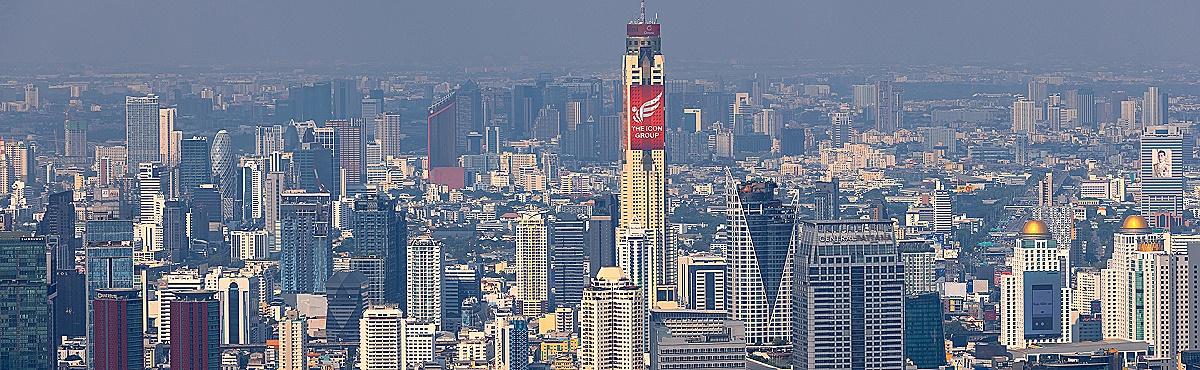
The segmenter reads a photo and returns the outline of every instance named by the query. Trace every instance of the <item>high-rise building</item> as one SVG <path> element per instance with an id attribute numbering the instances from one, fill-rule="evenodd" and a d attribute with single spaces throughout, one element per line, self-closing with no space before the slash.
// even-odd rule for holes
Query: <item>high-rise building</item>
<path id="1" fill-rule="evenodd" d="M 1044 178 L 1038 182 L 1038 207 L 1050 207 L 1054 206 L 1054 183 L 1053 172 L 1047 172 Z"/>
<path id="2" fill-rule="evenodd" d="M 220 130 L 214 136 L 210 150 L 211 164 L 211 173 L 218 188 L 221 200 L 221 211 L 222 219 L 231 219 L 233 214 L 233 201 L 236 196 L 237 175 L 235 171 L 234 155 L 230 136 L 226 130 Z"/>
<path id="3" fill-rule="evenodd" d="M 199 370 L 217 370 L 221 368 L 220 329 L 220 316 L 219 303 L 211 291 L 194 290 L 190 291 L 175 292 L 175 298 L 170 303 L 171 338 L 169 357 L 172 369 Z"/>
<path id="4" fill-rule="evenodd" d="M 627 37 L 623 68 L 622 140 L 623 153 L 620 182 L 620 216 L 617 236 L 619 245 L 625 246 L 626 253 L 621 254 L 617 263 L 647 295 L 646 304 L 653 305 L 662 289 L 669 293 L 673 289 L 677 252 L 667 233 L 665 176 L 666 172 L 665 153 L 665 138 L 666 106 L 664 60 L 661 47 L 660 24 L 646 19 L 644 12 L 639 18 L 626 25 Z M 634 243 L 634 236 L 645 238 Z"/>
<path id="5" fill-rule="evenodd" d="M 294 309 L 290 309 L 285 312 L 283 317 L 278 324 L 279 351 L 278 352 L 278 370 L 305 370 L 309 369 L 308 363 L 307 318 L 301 315 L 299 311 Z"/>
<path id="6" fill-rule="evenodd" d="M 1009 261 L 1011 272 L 1002 275 L 1000 281 L 1001 299 L 1000 306 L 1001 330 L 1000 343 L 1010 348 L 1026 348 L 1029 344 L 1046 343 L 1068 343 L 1072 341 L 1072 324 L 1070 317 L 1069 298 L 1070 291 L 1069 280 L 1069 248 L 1059 248 L 1043 221 L 1031 220 L 1026 222 Z"/>
<path id="7" fill-rule="evenodd" d="M 1178 281 L 1179 277 L 1186 277 L 1187 271 L 1180 271 L 1180 261 L 1186 268 L 1187 258 L 1177 254 L 1164 251 L 1164 246 L 1171 236 L 1164 232 L 1152 230 L 1146 219 L 1138 215 L 1130 215 L 1124 219 L 1121 226 L 1114 234 L 1113 251 L 1106 268 L 1101 271 L 1103 286 L 1101 308 L 1104 337 L 1149 342 L 1157 348 L 1165 349 L 1170 346 L 1173 332 L 1178 332 L 1182 327 L 1180 319 L 1186 319 L 1187 308 L 1179 305 L 1186 303 L 1190 292 L 1187 288 L 1189 281 Z"/>
<path id="8" fill-rule="evenodd" d="M 14 233 L 0 233 L 0 322 L 5 322 L 6 334 L 0 337 L 0 368 L 13 369 L 42 369 L 55 368 L 56 336 L 52 328 L 51 302 L 48 293 L 47 239 L 43 237 L 32 237 Z"/>
<path id="9" fill-rule="evenodd" d="M 588 268 L 587 277 L 595 276 L 601 267 L 617 265 L 617 254 L 615 230 L 619 220 L 616 197 L 609 195 L 593 199 L 592 213 L 588 220 L 586 240 L 586 256 Z"/>
<path id="10" fill-rule="evenodd" d="M 182 140 L 180 147 L 179 176 L 179 193 L 186 199 L 191 199 L 191 194 L 202 184 L 212 183 L 212 167 L 209 143 L 207 137 L 195 137 Z"/>
<path id="11" fill-rule="evenodd" d="M 90 243 L 86 250 L 87 267 L 86 272 L 86 284 L 87 320 L 88 334 L 92 338 L 92 343 L 100 343 L 95 336 L 96 332 L 97 317 L 94 304 L 99 292 L 105 289 L 133 289 L 134 281 L 133 247 L 129 241 L 121 242 L 110 241 Z M 135 295 L 138 323 L 137 347 L 141 349 L 141 334 L 143 330 L 141 299 L 136 297 L 138 291 L 134 290 Z M 90 356 L 95 357 L 97 348 L 93 347 L 88 349 Z M 127 322 L 120 325 L 133 325 Z M 135 307 L 124 307 L 129 310 Z M 108 330 L 116 330 L 111 326 Z M 117 332 L 109 332 L 115 335 Z M 88 238 L 94 237 L 89 234 Z M 141 361 L 140 357 L 136 360 Z"/>
<path id="12" fill-rule="evenodd" d="M 904 349 L 905 357 L 920 369 L 934 369 L 946 364 L 945 341 L 943 324 L 944 316 L 939 292 L 934 291 L 905 296 L 904 302 Z"/>
<path id="13" fill-rule="evenodd" d="M 840 219 L 841 207 L 839 181 L 835 178 L 828 182 L 822 181 L 814 183 L 814 188 L 813 192 L 814 196 L 814 217 L 819 220 L 833 220 Z"/>
<path id="14" fill-rule="evenodd" d="M 94 298 L 88 302 L 93 307 L 91 331 L 89 333 L 89 368 L 100 370 L 124 370 L 145 368 L 144 360 L 145 356 L 143 340 L 144 327 L 143 316 L 144 312 L 142 298 L 138 289 L 128 287 L 122 288 L 97 290 Z"/>
<path id="15" fill-rule="evenodd" d="M 407 317 L 440 326 L 442 310 L 442 272 L 444 268 L 444 258 L 442 252 L 442 244 L 427 234 L 411 239 L 407 247 L 407 262 L 405 300 Z"/>
<path id="16" fill-rule="evenodd" d="M 1169 229 L 1182 223 L 1183 213 L 1183 199 L 1184 129 L 1178 126 L 1156 126 L 1146 125 L 1140 140 L 1139 178 L 1141 183 L 1141 189 L 1139 203 L 1141 214 L 1147 218 L 1151 227 Z"/>
<path id="17" fill-rule="evenodd" d="M 528 321 L 521 315 L 497 319 L 498 334 L 496 340 L 497 347 L 495 370 L 527 370 L 529 366 L 529 334 Z"/>
<path id="18" fill-rule="evenodd" d="M 67 119 L 64 124 L 64 155 L 68 157 L 87 157 L 87 131 L 88 127 L 87 123 L 77 120 L 74 121 Z"/>
<path id="19" fill-rule="evenodd" d="M 878 95 L 877 85 L 873 84 L 860 84 L 858 85 L 853 85 L 853 106 L 858 109 L 873 107 L 877 105 Z"/>
<path id="20" fill-rule="evenodd" d="M 517 291 L 516 298 L 522 302 L 524 315 L 536 316 L 545 311 L 549 300 L 549 265 L 548 234 L 544 216 L 536 211 L 532 210 L 522 213 L 517 223 L 516 230 L 516 262 L 517 268 L 516 279 Z"/>
<path id="21" fill-rule="evenodd" d="M 1138 117 L 1138 101 L 1131 99 L 1124 100 L 1120 102 L 1120 114 L 1119 123 L 1124 127 L 1131 130 L 1140 129 Z"/>
<path id="22" fill-rule="evenodd" d="M 1098 117 L 1095 98 L 1095 92 L 1089 88 L 1082 88 L 1076 91 L 1076 109 L 1077 121 L 1080 126 L 1086 128 L 1094 128 L 1097 122 Z"/>
<path id="23" fill-rule="evenodd" d="M 357 86 L 357 81 L 350 79 L 334 79 L 332 82 L 332 117 L 338 119 L 343 119 L 360 118 L 361 110 L 362 93 Z M 367 119 L 372 117 L 363 117 Z"/>
<path id="24" fill-rule="evenodd" d="M 580 308 L 580 338 L 579 361 L 581 369 L 586 370 L 612 369 L 617 370 L 636 370 L 644 368 L 643 353 L 648 349 L 646 334 L 648 329 L 645 296 L 629 277 L 618 267 L 603 267 L 595 277 L 592 285 L 585 289 Z"/>
<path id="25" fill-rule="evenodd" d="M 464 322 L 469 321 L 463 319 L 464 313 L 469 314 L 464 308 L 464 302 L 470 299 L 477 299 L 482 298 L 482 289 L 479 273 L 471 265 L 459 264 L 446 266 L 443 272 L 442 297 L 442 322 L 444 330 L 456 332 Z"/>
<path id="26" fill-rule="evenodd" d="M 380 144 L 381 157 L 385 159 L 389 157 L 400 157 L 403 153 L 401 143 L 403 137 L 402 130 L 403 121 L 400 113 L 392 112 L 381 113 L 376 120 L 376 129 L 375 138 Z"/>
<path id="27" fill-rule="evenodd" d="M 306 121 L 311 120 L 317 122 L 324 122 L 332 118 L 332 91 L 330 82 L 316 82 L 317 83 L 288 87 L 288 102 L 292 112 L 282 112 L 285 113 L 290 113 L 292 118 L 297 121 Z"/>
<path id="28" fill-rule="evenodd" d="M 904 112 L 901 91 L 895 84 L 889 81 L 880 81 L 875 84 L 877 96 L 877 105 L 874 111 L 875 115 L 875 128 L 882 133 L 890 133 L 903 126 L 903 118 Z"/>
<path id="29" fill-rule="evenodd" d="M 1040 105 L 1047 99 L 1048 95 L 1047 83 L 1043 80 L 1035 79 L 1031 79 L 1027 84 L 1027 97 L 1035 103 Z"/>
<path id="30" fill-rule="evenodd" d="M 360 330 L 359 322 L 368 304 L 367 296 L 368 286 L 368 278 L 359 271 L 337 271 L 327 281 L 326 291 L 327 305 L 326 332 L 329 340 L 339 342 L 358 342 Z"/>
<path id="31" fill-rule="evenodd" d="M 309 193 L 301 191 L 289 190 L 281 194 L 280 214 L 279 241 L 281 255 L 280 266 L 281 277 L 280 282 L 283 294 L 325 292 L 325 283 L 330 274 L 332 266 L 331 248 L 329 244 L 329 209 L 327 193 Z"/>
<path id="32" fill-rule="evenodd" d="M 256 276 L 240 276 L 228 274 L 217 277 L 215 289 L 217 298 L 220 303 L 220 341 L 222 345 L 230 345 L 251 344 L 251 328 L 257 321 L 257 311 L 259 307 L 258 293 L 261 282 Z M 214 274 L 210 273 L 206 278 L 212 278 Z"/>
<path id="33" fill-rule="evenodd" d="M 39 89 L 37 85 L 33 84 L 27 84 L 24 88 L 24 103 L 26 111 L 38 111 L 40 108 L 40 102 Z"/>
<path id="34" fill-rule="evenodd" d="M 387 306 L 372 306 L 364 311 L 359 324 L 360 329 L 358 353 L 359 357 L 358 370 L 391 370 L 404 368 L 405 359 L 402 355 L 404 337 L 403 326 L 404 317 L 398 308 Z"/>
<path id="35" fill-rule="evenodd" d="M 764 181 L 751 181 L 735 183 L 732 177 L 728 177 L 727 209 L 729 274 L 728 290 L 730 319 L 745 322 L 746 342 L 751 345 L 761 345 L 788 341 L 793 319 L 791 294 L 793 283 L 793 271 L 796 255 L 793 244 L 793 235 L 796 219 L 794 210 L 775 197 L 776 183 Z"/>
<path id="36" fill-rule="evenodd" d="M 356 122 L 344 120 L 334 120 L 326 122 L 326 127 L 333 128 L 336 136 L 336 149 L 335 154 L 342 174 L 339 178 L 343 180 L 342 187 L 348 187 L 365 183 L 365 138 L 362 131 L 362 126 Z"/>
<path id="37" fill-rule="evenodd" d="M 589 276 L 585 262 L 585 253 L 587 233 L 587 220 L 575 214 L 561 213 L 554 219 L 552 226 L 549 261 L 549 277 L 554 307 L 577 307 L 582 297 L 582 292 Z"/>
<path id="38" fill-rule="evenodd" d="M 275 125 L 271 126 L 255 126 L 255 150 L 254 155 L 260 157 L 266 157 L 276 152 L 283 151 L 285 146 L 284 131 L 284 127 L 280 125 Z"/>
<path id="39" fill-rule="evenodd" d="M 168 260 L 177 263 L 183 262 L 187 257 L 191 251 L 187 227 L 187 216 L 185 206 L 182 201 L 175 199 L 162 202 L 161 221 L 160 226 L 162 242 L 162 247 L 165 252 Z"/>
<path id="40" fill-rule="evenodd" d="M 151 95 L 144 97 L 126 97 L 125 107 L 126 123 L 126 147 L 128 152 L 127 167 L 130 171 L 136 171 L 141 163 L 161 162 L 160 148 L 161 140 L 158 97 Z"/>
<path id="41" fill-rule="evenodd" d="M 47 195 L 47 203 L 42 220 L 38 223 L 36 235 L 49 237 L 53 241 L 52 245 L 53 249 L 52 254 L 53 267 L 56 271 L 76 269 L 75 252 L 81 242 L 75 237 L 76 215 L 73 191 L 69 190 Z"/>
<path id="42" fill-rule="evenodd" d="M 469 123 L 463 121 L 471 118 L 460 114 L 461 110 L 458 105 L 465 99 L 459 99 L 460 91 L 456 90 L 434 101 L 429 109 L 427 133 L 428 163 L 428 177 L 431 182 L 456 188 L 461 188 L 464 174 L 459 162 L 459 156 L 466 153 L 458 144 L 460 127 L 469 127 Z M 464 147 L 466 138 L 463 132 Z"/>
<path id="43" fill-rule="evenodd" d="M 1169 122 L 1168 95 L 1157 87 L 1151 85 L 1143 95 L 1142 112 L 1142 127 L 1154 126 L 1167 124 Z"/>
<path id="44" fill-rule="evenodd" d="M 897 242 L 904 268 L 904 278 L 905 282 L 904 289 L 906 295 L 911 295 L 937 291 L 936 271 L 936 260 L 937 256 L 930 240 L 909 239 Z"/>
<path id="45" fill-rule="evenodd" d="M 836 221 L 801 221 L 796 241 L 799 257 L 794 265 L 794 315 L 792 345 L 793 369 L 845 368 L 850 369 L 897 369 L 905 367 L 903 309 L 904 270 L 894 238 L 895 234 L 893 221 L 865 220 L 840 220 Z"/>
<path id="46" fill-rule="evenodd" d="M 706 253 L 680 256 L 678 269 L 679 273 L 677 293 L 678 300 L 683 307 L 696 310 L 713 310 L 725 312 L 729 306 L 727 298 L 728 292 L 729 266 L 726 258 Z"/>
<path id="47" fill-rule="evenodd" d="M 404 211 L 396 210 L 396 201 L 385 196 L 361 196 L 354 200 L 353 232 L 357 248 L 356 257 L 379 259 L 383 264 L 382 274 L 368 274 L 364 271 L 371 283 L 371 289 L 368 296 L 373 304 L 393 303 L 406 305 L 404 291 L 406 284 L 406 249 L 408 241 Z"/>
<path id="48" fill-rule="evenodd" d="M 1036 129 L 1037 109 L 1037 105 L 1033 100 L 1023 97 L 1019 97 L 1013 103 L 1011 109 L 1011 131 L 1016 134 L 1032 135 Z"/>
<path id="49" fill-rule="evenodd" d="M 169 167 L 173 167 L 178 163 L 179 157 L 179 153 L 178 142 L 173 139 L 176 132 L 175 127 L 177 112 L 177 108 L 159 108 L 158 113 L 158 119 L 159 141 L 158 145 L 159 155 L 159 161 Z"/>

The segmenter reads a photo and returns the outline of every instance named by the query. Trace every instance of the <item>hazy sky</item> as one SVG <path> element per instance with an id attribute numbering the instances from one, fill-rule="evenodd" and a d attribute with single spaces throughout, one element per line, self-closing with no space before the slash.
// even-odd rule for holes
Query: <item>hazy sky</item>
<path id="1" fill-rule="evenodd" d="M 102 65 L 151 64 L 259 64 L 292 62 L 449 63 L 476 66 L 525 58 L 553 63 L 614 60 L 623 47 L 623 24 L 637 14 L 637 0 L 346 0 L 342 1 L 284 0 L 0 0 L 0 65 L 88 63 Z M 661 15 L 665 53 L 674 60 L 755 60 L 810 59 L 855 62 L 1043 62 L 1048 60 L 1074 62 L 1188 62 L 1200 59 L 1200 1 L 1114 0 L 1082 1 L 861 0 L 829 1 L 693 0 L 649 0 L 648 9 Z"/>

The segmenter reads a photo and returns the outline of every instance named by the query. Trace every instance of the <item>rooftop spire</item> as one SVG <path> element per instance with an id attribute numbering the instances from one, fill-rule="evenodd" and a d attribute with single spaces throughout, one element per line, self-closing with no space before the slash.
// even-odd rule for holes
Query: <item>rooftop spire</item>
<path id="1" fill-rule="evenodd" d="M 645 4 L 645 0 L 640 0 L 640 13 L 639 22 L 643 24 L 647 22 L 646 15 Z"/>

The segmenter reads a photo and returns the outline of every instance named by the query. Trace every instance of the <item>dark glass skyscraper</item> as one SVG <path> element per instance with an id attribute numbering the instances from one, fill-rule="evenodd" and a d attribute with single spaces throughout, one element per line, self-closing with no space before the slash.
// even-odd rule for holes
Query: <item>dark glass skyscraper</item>
<path id="1" fill-rule="evenodd" d="M 553 303 L 559 307 L 577 307 L 581 301 L 587 273 L 584 254 L 587 232 L 587 221 L 574 214 L 559 214 L 553 222 L 551 236 L 550 275 Z"/>
<path id="2" fill-rule="evenodd" d="M 329 276 L 332 265 L 331 252 L 328 239 L 329 229 L 329 195 L 325 193 L 307 193 L 300 191 L 286 191 L 281 194 L 279 240 L 281 253 L 280 266 L 282 292 L 286 294 L 324 292 L 326 280 Z"/>
<path id="3" fill-rule="evenodd" d="M 359 338 L 359 322 L 367 305 L 368 278 L 359 271 L 338 271 L 329 278 L 326 288 L 327 306 L 327 317 L 326 332 L 331 341 L 342 342 L 357 342 Z"/>
<path id="4" fill-rule="evenodd" d="M 938 292 L 929 292 L 915 295 L 907 296 L 904 301 L 904 341 L 905 357 L 913 362 L 920 369 L 933 369 L 946 364 L 943 322 L 943 316 L 941 300 Z"/>
<path id="5" fill-rule="evenodd" d="M 75 252 L 78 248 L 79 241 L 75 236 L 76 215 L 74 206 L 73 191 L 68 190 L 51 194 L 48 197 L 45 214 L 37 227 L 37 235 L 55 239 L 52 244 L 53 248 L 53 262 L 55 270 L 75 270 Z"/>
<path id="6" fill-rule="evenodd" d="M 406 268 L 407 233 L 404 212 L 396 210 L 396 200 L 383 198 L 379 196 L 363 196 L 354 201 L 354 225 L 353 230 L 358 256 L 381 259 L 383 264 L 382 275 L 364 271 L 371 283 L 368 297 L 373 304 L 394 303 L 402 306 L 406 304 L 404 291 L 407 277 Z"/>
<path id="7" fill-rule="evenodd" d="M 765 181 L 749 181 L 737 183 L 730 176 L 728 180 L 727 209 L 729 244 L 728 250 L 729 268 L 729 309 L 731 319 L 744 321 L 747 344 L 762 345 L 786 341 L 792 320 L 791 311 L 792 266 L 795 255 L 792 238 L 796 217 L 793 207 L 786 206 L 775 195 L 777 184 Z"/>
<path id="8" fill-rule="evenodd" d="M 183 139 L 180 144 L 179 183 L 179 193 L 188 200 L 200 185 L 212 182 L 211 161 L 210 149 L 207 137 L 195 137 L 187 139 Z"/>
<path id="9" fill-rule="evenodd" d="M 51 308 L 48 291 L 46 252 L 47 244 L 45 237 L 31 237 L 13 233 L 0 233 L 0 321 L 4 326 L 5 334 L 0 336 L 0 369 L 41 369 L 54 368 L 55 358 L 54 353 Z"/>

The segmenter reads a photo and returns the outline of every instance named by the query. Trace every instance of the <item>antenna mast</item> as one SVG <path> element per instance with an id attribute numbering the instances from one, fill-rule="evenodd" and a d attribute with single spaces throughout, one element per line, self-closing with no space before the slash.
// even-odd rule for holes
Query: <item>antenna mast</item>
<path id="1" fill-rule="evenodd" d="M 641 0 L 640 3 L 640 15 L 639 22 L 644 24 L 647 20 L 646 17 L 645 4 L 645 0 Z"/>

